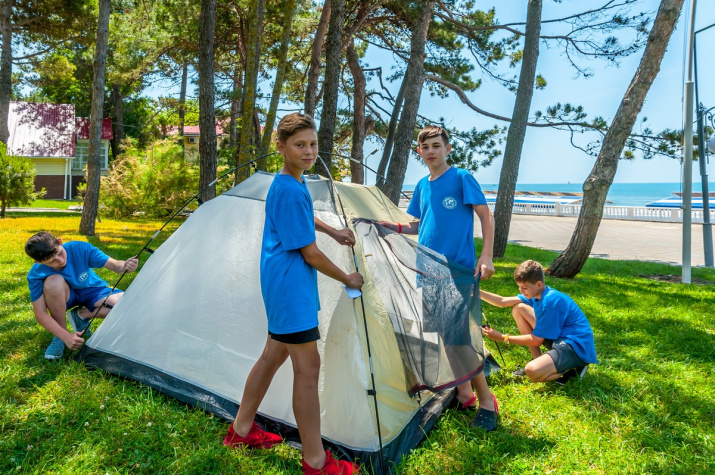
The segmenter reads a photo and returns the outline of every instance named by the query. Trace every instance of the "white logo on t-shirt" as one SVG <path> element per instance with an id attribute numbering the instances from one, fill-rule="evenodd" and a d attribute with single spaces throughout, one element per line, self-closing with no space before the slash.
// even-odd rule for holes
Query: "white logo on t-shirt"
<path id="1" fill-rule="evenodd" d="M 448 209 L 452 209 L 456 208 L 457 204 L 457 200 L 455 198 L 451 197 L 445 197 L 442 203 L 444 208 Z"/>
<path id="2" fill-rule="evenodd" d="M 82 272 L 84 273 L 80 274 L 78 278 L 80 282 L 84 282 L 88 277 L 89 276 L 88 272 Z"/>

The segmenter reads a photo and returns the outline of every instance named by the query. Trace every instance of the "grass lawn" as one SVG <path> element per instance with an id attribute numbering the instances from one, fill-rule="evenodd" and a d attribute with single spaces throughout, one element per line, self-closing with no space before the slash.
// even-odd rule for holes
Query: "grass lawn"
<path id="1" fill-rule="evenodd" d="M 71 206 L 78 206 L 78 201 L 74 200 L 37 199 L 28 206 L 24 206 L 22 207 L 39 208 L 55 208 L 59 209 L 66 210 Z"/>
<path id="2" fill-rule="evenodd" d="M 645 279 L 640 275 L 679 274 L 681 269 L 659 264 L 592 259 L 577 278 L 570 280 L 547 278 L 547 284 L 572 296 L 588 316 L 594 330 L 600 365 L 592 366 L 584 379 L 561 387 L 552 383 L 536 384 L 512 377 L 511 370 L 528 362 L 527 348 L 499 345 L 506 361 L 505 370 L 490 377 L 490 385 L 500 401 L 500 429 L 489 434 L 468 427 L 471 415 L 449 410 L 442 416 L 427 440 L 398 467 L 398 474 L 537 473 L 715 473 L 715 286 L 676 284 Z M 228 450 L 221 445 L 228 423 L 134 382 L 89 369 L 70 359 L 50 363 L 42 358 L 51 336 L 34 322 L 25 276 L 32 262 L 23 253 L 24 241 L 34 233 L 45 229 L 67 240 L 87 240 L 119 260 L 134 255 L 163 223 L 149 220 L 118 221 L 103 219 L 97 226 L 98 237 L 88 239 L 77 234 L 80 215 L 11 214 L 0 225 L 0 473 L 163 473 L 300 474 L 300 452 L 285 446 L 260 451 Z M 555 253 L 510 245 L 506 258 L 496 261 L 497 277 L 482 283 L 483 289 L 512 296 L 517 291 L 511 276 L 516 265 L 529 257 L 548 265 Z M 512 334 L 518 333 L 508 310 L 484 306 L 492 327 Z M 693 269 L 693 277 L 715 282 L 715 270 Z M 99 274 L 113 284 L 117 275 L 103 269 Z M 125 278 L 119 287 L 126 288 L 132 279 Z M 169 234 L 162 233 L 154 243 L 162 242 Z M 487 344 L 498 359 L 493 341 Z"/>

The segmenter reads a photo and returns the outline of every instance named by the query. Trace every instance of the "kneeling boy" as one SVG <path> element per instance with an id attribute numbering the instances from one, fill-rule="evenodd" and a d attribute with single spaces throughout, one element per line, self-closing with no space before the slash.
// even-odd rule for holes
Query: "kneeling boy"
<path id="1" fill-rule="evenodd" d="M 568 376 L 584 376 L 588 365 L 597 361 L 592 329 L 584 313 L 570 297 L 544 284 L 544 270 L 538 262 L 528 260 L 519 265 L 515 271 L 514 278 L 521 294 L 514 297 L 504 297 L 481 290 L 481 299 L 497 307 L 508 307 L 513 306 L 512 313 L 521 334 L 516 337 L 501 333 L 488 327 L 482 329 L 484 335 L 495 341 L 528 346 L 533 359 L 527 364 L 523 371 L 517 370 L 514 375 L 526 375 L 534 382 L 544 382 L 551 381 L 564 382 Z M 549 350 L 546 354 L 542 354 L 540 347 L 543 343 Z"/>

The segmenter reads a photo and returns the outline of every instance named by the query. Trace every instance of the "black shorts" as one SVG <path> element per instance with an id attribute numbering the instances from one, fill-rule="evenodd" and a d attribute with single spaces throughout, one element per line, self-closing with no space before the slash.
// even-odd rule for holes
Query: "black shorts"
<path id="1" fill-rule="evenodd" d="M 273 340 L 287 344 L 302 344 L 320 340 L 320 335 L 318 326 L 308 330 L 293 333 L 281 334 L 276 334 L 269 331 L 268 333 Z"/>
<path id="2" fill-rule="evenodd" d="M 570 344 L 567 343 L 562 340 L 545 340 L 544 344 L 549 350 L 547 354 L 551 357 L 558 373 L 562 374 L 571 369 L 585 366 L 587 363 L 580 359 Z"/>

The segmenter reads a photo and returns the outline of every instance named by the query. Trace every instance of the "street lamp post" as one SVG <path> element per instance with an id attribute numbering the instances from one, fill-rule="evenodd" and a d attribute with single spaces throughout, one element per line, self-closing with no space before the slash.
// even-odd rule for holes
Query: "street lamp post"
<path id="1" fill-rule="evenodd" d="M 683 136 L 684 145 L 683 162 L 682 225 L 682 275 L 681 279 L 683 283 L 691 283 L 691 242 L 692 204 L 692 167 L 693 145 L 693 97 L 694 93 L 693 74 L 693 51 L 695 31 L 694 25 L 697 0 L 692 0 L 686 51 L 687 58 L 686 65 L 686 80 L 684 88 L 684 112 L 683 123 L 684 127 Z"/>
<path id="2" fill-rule="evenodd" d="M 697 64 L 697 35 L 715 26 L 715 23 L 698 30 L 693 33 L 693 57 L 695 81 L 695 102 L 698 106 L 697 116 L 699 161 L 702 187 L 703 213 L 703 235 L 704 263 L 706 267 L 713 267 L 713 244 L 712 225 L 710 220 L 709 189 L 707 170 L 707 153 L 705 145 L 704 126 L 705 115 L 714 108 L 705 110 L 704 106 L 699 102 L 699 82 Z"/>

